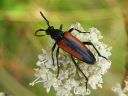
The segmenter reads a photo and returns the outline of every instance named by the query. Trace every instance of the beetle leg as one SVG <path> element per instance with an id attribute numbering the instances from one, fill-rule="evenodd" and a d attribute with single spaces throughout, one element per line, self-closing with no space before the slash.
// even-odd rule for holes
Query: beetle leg
<path id="1" fill-rule="evenodd" d="M 80 68 L 74 59 L 72 55 L 71 54 L 71 58 L 77 69 L 79 70 L 86 80 L 86 90 L 87 92 L 87 88 L 88 78 L 87 77 Z"/>
<path id="2" fill-rule="evenodd" d="M 57 66 L 58 70 L 56 78 L 57 77 L 58 79 L 59 73 L 59 67 L 58 58 L 59 52 L 59 48 L 58 46 L 56 53 Z"/>
<path id="3" fill-rule="evenodd" d="M 55 43 L 52 48 L 52 58 L 53 64 L 55 67 L 54 60 L 53 53 L 56 46 L 56 43 Z"/>
<path id="4" fill-rule="evenodd" d="M 75 28 L 71 28 L 71 30 L 70 28 L 68 32 L 70 32 L 70 33 L 74 30 L 78 31 L 80 33 L 91 33 L 89 32 L 83 32 Z"/>
<path id="5" fill-rule="evenodd" d="M 45 36 L 43 35 L 38 35 L 36 34 L 40 31 L 47 31 L 43 29 L 39 29 L 35 32 L 35 36 Z"/>
<path id="6" fill-rule="evenodd" d="M 60 26 L 60 30 L 62 31 L 63 25 L 62 23 Z"/>
<path id="7" fill-rule="evenodd" d="M 94 45 L 93 44 L 92 42 L 82 42 L 87 45 L 92 45 L 93 47 L 96 51 L 99 56 L 106 59 L 107 61 L 107 58 L 101 55 Z"/>

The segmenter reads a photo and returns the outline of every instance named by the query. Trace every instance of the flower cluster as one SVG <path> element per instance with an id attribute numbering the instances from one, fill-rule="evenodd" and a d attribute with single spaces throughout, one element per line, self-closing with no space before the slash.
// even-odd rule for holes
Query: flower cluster
<path id="1" fill-rule="evenodd" d="M 124 81 L 125 83 L 125 87 L 122 89 L 120 84 L 119 83 L 115 85 L 112 89 L 117 95 L 118 96 L 128 96 L 128 81 Z"/>
<path id="2" fill-rule="evenodd" d="M 39 60 L 38 60 L 36 65 L 39 67 L 34 70 L 36 71 L 35 76 L 38 78 L 29 85 L 33 85 L 37 83 L 42 82 L 44 86 L 45 89 L 46 87 L 46 91 L 49 92 L 51 87 L 53 87 L 56 92 L 56 95 L 59 96 L 73 96 L 73 94 L 77 95 L 81 95 L 83 96 L 88 95 L 91 93 L 90 88 L 95 89 L 98 87 L 102 87 L 103 80 L 102 77 L 107 71 L 110 68 L 111 62 L 109 59 L 107 60 L 104 58 L 100 57 L 92 46 L 87 46 L 91 51 L 94 55 L 96 59 L 96 64 L 92 65 L 87 64 L 84 62 L 80 61 L 76 59 L 75 60 L 79 65 L 81 69 L 88 78 L 88 85 L 90 85 L 86 91 L 86 81 L 82 74 L 79 72 L 73 63 L 70 57 L 67 53 L 62 50 L 60 50 L 59 57 L 60 72 L 58 78 L 56 78 L 57 73 L 56 58 L 55 61 L 55 65 L 54 67 L 52 63 L 53 63 L 51 58 L 46 50 L 42 49 L 43 53 L 38 56 Z M 103 57 L 109 58 L 111 54 L 110 50 L 113 48 L 107 46 L 107 45 L 100 41 L 103 37 L 100 32 L 95 28 L 91 28 L 86 32 L 91 32 L 89 33 L 80 33 L 76 31 L 73 31 L 72 34 L 81 41 L 84 42 L 92 42 L 97 49 Z M 77 23 L 73 25 L 69 28 L 75 28 L 82 31 L 83 32 L 85 32 L 83 28 L 81 27 L 80 23 Z"/>

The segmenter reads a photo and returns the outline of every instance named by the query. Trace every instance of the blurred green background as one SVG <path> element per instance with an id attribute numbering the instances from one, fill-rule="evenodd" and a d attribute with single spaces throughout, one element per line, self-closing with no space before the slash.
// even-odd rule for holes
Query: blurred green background
<path id="1" fill-rule="evenodd" d="M 111 87 L 115 85 L 117 82 L 121 82 L 124 73 L 125 59 L 126 52 L 125 51 L 126 36 L 124 24 L 124 19 L 123 19 L 121 6 L 122 2 L 121 0 L 92 0 L 94 1 L 88 0 L 34 0 L 36 1 L 28 0 L 0 0 L 0 92 L 5 92 L 9 96 L 55 96 L 54 90 L 51 90 L 50 93 L 46 93 L 41 83 L 34 86 L 29 86 L 29 83 L 35 79 L 34 74 L 34 70 L 33 70 L 36 66 L 36 61 L 38 60 L 37 55 L 41 53 L 41 48 L 48 48 L 48 40 L 49 36 L 45 36 L 42 38 L 38 38 L 34 36 L 35 31 L 40 28 L 47 28 L 46 22 L 42 18 L 39 13 L 41 10 L 49 20 L 51 24 L 55 26 L 55 28 L 59 28 L 60 24 L 64 24 L 63 30 L 65 31 L 69 29 L 70 25 L 76 22 L 80 22 L 81 24 L 86 30 L 91 27 L 95 27 L 99 29 L 104 37 L 104 42 L 109 45 L 113 47 L 112 51 L 111 62 L 112 60 L 112 65 L 109 71 L 104 76 L 104 83 L 102 89 L 93 90 L 91 96 L 114 96 L 115 94 L 111 91 Z"/>

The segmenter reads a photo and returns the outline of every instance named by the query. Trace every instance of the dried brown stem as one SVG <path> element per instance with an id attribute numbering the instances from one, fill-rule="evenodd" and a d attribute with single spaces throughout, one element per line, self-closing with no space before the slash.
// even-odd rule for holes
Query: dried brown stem
<path id="1" fill-rule="evenodd" d="M 127 36 L 128 39 L 128 0 L 123 0 L 122 7 L 122 13 L 124 18 L 125 28 Z M 125 86 L 124 80 L 125 82 L 127 80 L 128 82 L 128 40 L 127 38 L 126 49 L 126 54 L 127 52 L 126 56 L 125 60 L 126 58 L 125 63 L 126 61 L 125 67 L 125 71 L 124 76 L 122 82 L 122 88 L 126 87 Z"/>

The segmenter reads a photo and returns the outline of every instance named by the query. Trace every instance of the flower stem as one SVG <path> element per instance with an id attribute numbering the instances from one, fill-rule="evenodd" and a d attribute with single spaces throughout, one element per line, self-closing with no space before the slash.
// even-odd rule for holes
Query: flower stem
<path id="1" fill-rule="evenodd" d="M 22 84 L 21 84 L 15 79 L 2 67 L 0 69 L 0 77 L 1 75 L 0 80 L 3 85 L 9 92 L 15 96 L 37 96 L 35 94 L 26 88 L 27 87 L 22 86 Z"/>

